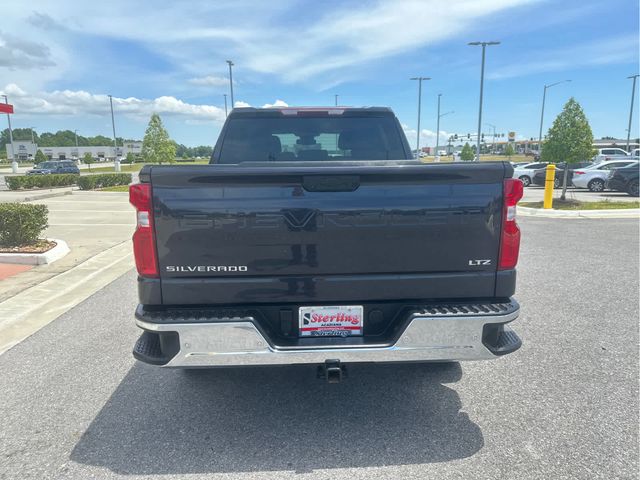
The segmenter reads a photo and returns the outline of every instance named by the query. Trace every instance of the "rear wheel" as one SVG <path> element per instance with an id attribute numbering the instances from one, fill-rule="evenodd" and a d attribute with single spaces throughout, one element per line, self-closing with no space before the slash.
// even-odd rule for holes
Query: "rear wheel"
<path id="1" fill-rule="evenodd" d="M 590 181 L 588 185 L 588 189 L 593 192 L 600 192 L 604 191 L 604 181 L 600 179 L 594 179 Z"/>
<path id="2" fill-rule="evenodd" d="M 639 187 L 639 182 L 640 181 L 637 180 L 633 181 L 628 185 L 627 192 L 630 196 L 636 197 L 640 196 Z"/>
<path id="3" fill-rule="evenodd" d="M 522 181 L 524 187 L 528 187 L 531 183 L 531 179 L 530 177 L 526 175 L 523 175 L 518 178 Z"/>
<path id="4" fill-rule="evenodd" d="M 561 184 L 560 185 L 560 180 L 557 178 L 555 178 L 554 181 L 554 188 L 560 188 Z"/>

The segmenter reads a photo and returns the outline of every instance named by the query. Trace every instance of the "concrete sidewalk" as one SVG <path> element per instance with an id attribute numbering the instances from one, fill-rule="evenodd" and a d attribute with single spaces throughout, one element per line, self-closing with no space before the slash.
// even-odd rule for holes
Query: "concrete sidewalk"
<path id="1" fill-rule="evenodd" d="M 71 251 L 66 257 L 52 264 L 39 266 L 30 270 L 0 281 L 0 303 L 25 290 L 59 275 L 83 263 L 101 253 L 117 245 L 127 243 L 122 252 L 131 252 L 130 240 L 135 226 L 135 214 L 133 209 L 128 203 L 128 194 L 117 192 L 91 192 L 75 191 L 71 194 L 57 197 L 39 199 L 30 203 L 47 205 L 49 209 L 49 226 L 43 235 L 49 238 L 59 238 L 67 242 Z M 5 193 L 0 193 L 0 198 L 4 198 Z"/>

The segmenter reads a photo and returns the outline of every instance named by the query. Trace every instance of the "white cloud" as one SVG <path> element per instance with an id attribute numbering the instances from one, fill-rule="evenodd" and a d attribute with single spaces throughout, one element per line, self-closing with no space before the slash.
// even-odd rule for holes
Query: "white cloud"
<path id="1" fill-rule="evenodd" d="M 421 129 L 420 143 L 421 147 L 426 146 L 430 146 L 435 147 L 436 143 L 436 132 L 428 129 Z M 416 128 L 410 128 L 407 124 L 402 124 L 403 130 L 412 149 L 415 149 L 416 141 Z M 449 136 L 453 133 L 442 130 L 440 132 L 439 146 L 443 146 L 447 143 Z"/>
<path id="2" fill-rule="evenodd" d="M 224 77 L 217 76 L 211 75 L 206 75 L 208 76 L 191 78 L 189 81 L 190 84 L 201 86 L 207 86 L 220 87 L 229 85 L 229 79 Z"/>
<path id="3" fill-rule="evenodd" d="M 15 107 L 16 113 L 24 114 L 43 115 L 103 115 L 108 114 L 110 109 L 108 96 L 104 94 L 95 94 L 84 91 L 61 90 L 46 92 L 29 93 L 15 84 L 9 84 L 4 88 L 4 92 Z M 223 122 L 225 117 L 224 110 L 216 106 L 199 104 L 190 104 L 171 96 L 163 96 L 153 99 L 141 99 L 133 97 L 123 98 L 113 97 L 114 110 L 119 114 L 135 117 L 147 117 L 154 113 L 173 116 L 181 116 L 194 119 Z"/>
<path id="4" fill-rule="evenodd" d="M 252 106 L 248 103 L 243 101 L 235 101 L 234 108 L 243 108 L 250 107 Z"/>
<path id="5" fill-rule="evenodd" d="M 285 102 L 283 100 L 277 99 L 273 104 L 269 104 L 269 103 L 263 105 L 262 108 L 282 107 L 288 107 L 289 105 Z"/>

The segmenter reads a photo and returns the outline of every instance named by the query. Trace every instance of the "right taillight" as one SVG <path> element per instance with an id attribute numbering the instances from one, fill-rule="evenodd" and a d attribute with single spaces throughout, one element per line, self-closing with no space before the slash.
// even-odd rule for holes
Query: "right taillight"
<path id="1" fill-rule="evenodd" d="M 129 201 L 136 209 L 136 229 L 133 236 L 133 240 L 134 256 L 137 270 L 140 276 L 147 277 L 158 277 L 157 257 L 156 255 L 153 222 L 152 201 L 151 184 L 132 184 L 129 188 Z"/>
<path id="2" fill-rule="evenodd" d="M 509 178 L 504 180 L 503 189 L 503 213 L 500 250 L 498 270 L 514 269 L 518 260 L 520 244 L 520 231 L 516 221 L 516 205 L 523 195 L 523 183 L 518 179 Z"/>

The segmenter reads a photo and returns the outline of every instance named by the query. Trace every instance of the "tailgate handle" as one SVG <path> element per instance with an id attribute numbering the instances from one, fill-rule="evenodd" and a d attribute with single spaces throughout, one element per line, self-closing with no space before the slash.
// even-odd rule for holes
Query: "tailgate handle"
<path id="1" fill-rule="evenodd" d="M 360 185 L 360 177 L 356 175 L 343 175 L 317 176 L 303 176 L 303 188 L 308 191 L 315 192 L 328 192 L 351 191 L 355 191 Z"/>

